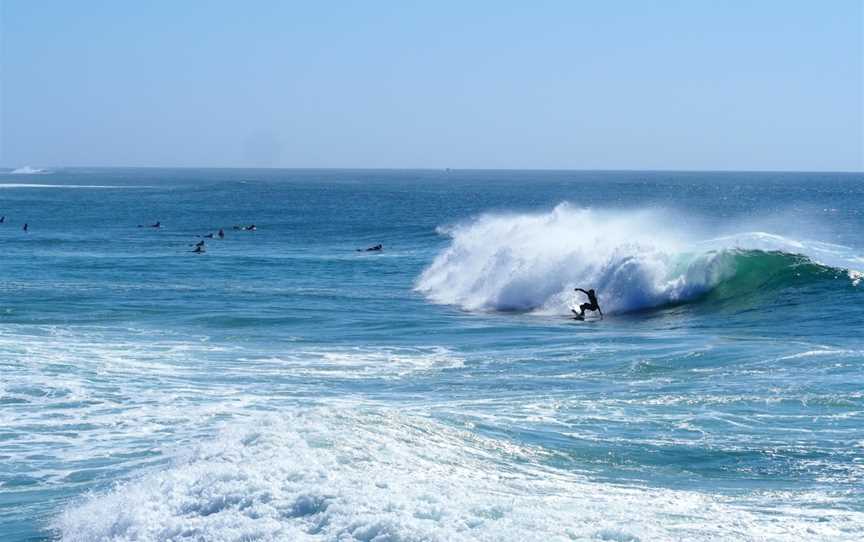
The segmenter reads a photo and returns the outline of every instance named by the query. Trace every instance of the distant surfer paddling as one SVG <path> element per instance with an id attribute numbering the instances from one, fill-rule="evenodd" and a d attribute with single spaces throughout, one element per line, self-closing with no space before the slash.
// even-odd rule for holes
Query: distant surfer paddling
<path id="1" fill-rule="evenodd" d="M 576 316 L 577 319 L 584 320 L 584 315 L 586 310 L 597 311 L 600 315 L 601 319 L 603 318 L 603 314 L 596 297 L 596 293 L 594 289 L 585 290 L 580 288 L 575 288 L 574 291 L 583 292 L 588 298 L 588 303 L 580 304 L 578 313 L 575 309 L 570 309 Z"/>
<path id="2" fill-rule="evenodd" d="M 382 244 L 378 244 L 364 249 L 356 249 L 356 251 L 361 252 L 379 252 L 383 251 L 383 246 Z"/>

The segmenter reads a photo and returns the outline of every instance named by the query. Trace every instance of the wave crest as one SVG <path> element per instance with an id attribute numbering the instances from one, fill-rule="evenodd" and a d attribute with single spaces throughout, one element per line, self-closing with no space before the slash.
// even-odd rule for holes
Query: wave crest
<path id="1" fill-rule="evenodd" d="M 24 166 L 17 168 L 10 172 L 13 174 L 25 174 L 29 175 L 48 174 L 52 172 L 50 170 L 28 166 Z"/>
<path id="2" fill-rule="evenodd" d="M 564 313 L 584 299 L 574 297 L 574 287 L 597 289 L 600 305 L 609 313 L 620 313 L 690 301 L 701 297 L 746 271 L 752 279 L 738 286 L 756 286 L 758 281 L 781 269 L 806 264 L 820 266 L 815 262 L 827 259 L 837 262 L 844 247 L 822 243 L 807 243 L 765 233 L 749 233 L 697 242 L 682 231 L 690 226 L 684 221 L 653 211 L 620 212 L 575 208 L 563 202 L 548 213 L 530 214 L 484 215 L 473 221 L 444 230 L 452 239 L 451 244 L 438 255 L 417 281 L 416 288 L 434 302 L 459 306 L 467 310 L 528 311 L 553 314 Z"/>

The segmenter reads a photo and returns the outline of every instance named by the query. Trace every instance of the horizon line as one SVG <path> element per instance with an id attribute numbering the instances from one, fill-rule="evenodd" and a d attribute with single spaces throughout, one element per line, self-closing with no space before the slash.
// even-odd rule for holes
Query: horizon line
<path id="1" fill-rule="evenodd" d="M 200 170 L 204 169 L 217 170 L 322 171 L 473 171 L 500 172 L 591 172 L 606 173 L 627 172 L 674 173 L 793 173 L 864 174 L 864 169 L 858 170 L 809 170 L 775 169 L 662 169 L 647 168 L 645 169 L 629 168 L 508 168 L 456 167 L 299 167 L 251 166 L 141 166 L 134 165 L 122 166 L 57 166 L 37 166 L 37 169 L 47 169 L 51 174 L 52 170 L 93 169 L 139 169 L 168 170 L 172 169 L 187 170 Z M 31 166 L 26 165 L 16 167 L 0 166 L 0 168 L 13 170 Z M 39 173 L 22 174 L 15 175 L 39 175 Z M 3 174 L 14 174 L 10 171 Z"/>

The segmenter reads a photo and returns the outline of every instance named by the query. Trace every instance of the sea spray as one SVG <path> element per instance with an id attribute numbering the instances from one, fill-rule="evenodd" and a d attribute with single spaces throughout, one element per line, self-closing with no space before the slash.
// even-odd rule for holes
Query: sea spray
<path id="1" fill-rule="evenodd" d="M 759 252 L 770 250 L 780 253 L 786 260 L 768 263 L 779 266 L 798 265 L 788 257 L 802 253 L 808 263 L 828 260 L 839 267 L 848 262 L 842 257 L 845 247 L 791 240 L 775 235 L 758 232 L 701 240 L 695 231 L 686 232 L 673 215 L 653 211 L 612 211 L 578 208 L 562 202 L 550 212 L 531 214 L 485 214 L 472 221 L 440 230 L 452 238 L 451 244 L 438 255 L 417 281 L 416 288 L 434 302 L 459 306 L 467 310 L 528 311 L 554 314 L 565 313 L 578 302 L 573 293 L 573 287 L 593 288 L 598 291 L 600 304 L 609 313 L 620 313 L 691 301 L 705 295 L 723 282 L 732 279 L 738 271 L 738 265 L 748 250 Z"/>

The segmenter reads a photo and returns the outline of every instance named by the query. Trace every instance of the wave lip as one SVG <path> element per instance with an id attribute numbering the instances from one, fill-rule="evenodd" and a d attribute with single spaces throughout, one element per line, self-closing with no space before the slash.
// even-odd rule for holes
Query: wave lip
<path id="1" fill-rule="evenodd" d="M 562 203 L 549 212 L 536 214 L 484 215 L 468 223 L 438 230 L 451 237 L 451 244 L 440 253 L 417 280 L 416 288 L 434 302 L 455 305 L 467 310 L 526 311 L 561 315 L 585 299 L 574 295 L 573 288 L 596 288 L 601 306 L 606 313 L 622 313 L 695 300 L 731 281 L 744 288 L 757 288 L 759 281 L 783 270 L 809 264 L 846 271 L 857 259 L 849 257 L 849 249 L 836 245 L 793 240 L 761 231 L 701 241 L 669 228 L 669 218 L 658 213 L 646 211 L 622 212 L 581 209 Z M 848 272 L 851 279 L 860 283 L 860 274 Z M 749 273 L 750 281 L 740 281 L 741 274 Z"/>

